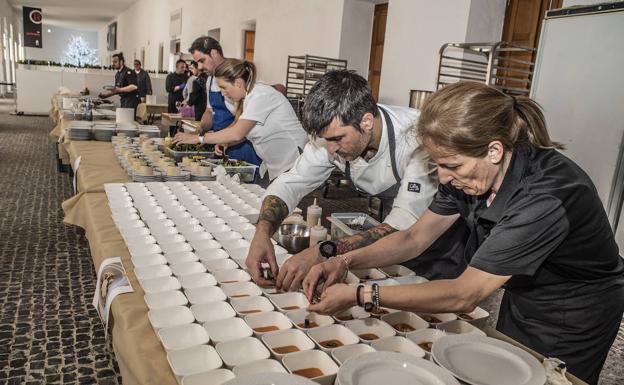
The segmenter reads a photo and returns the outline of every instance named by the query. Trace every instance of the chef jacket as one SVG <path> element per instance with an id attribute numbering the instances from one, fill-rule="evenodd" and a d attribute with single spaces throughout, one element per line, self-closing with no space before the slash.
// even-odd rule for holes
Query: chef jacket
<path id="1" fill-rule="evenodd" d="M 126 65 L 120 68 L 115 75 L 115 86 L 118 88 L 122 88 L 132 84 L 138 86 L 137 76 L 134 70 L 129 69 Z M 122 108 L 136 108 L 139 100 L 137 90 L 125 93 L 119 93 Z"/>
<path id="2" fill-rule="evenodd" d="M 624 265 L 602 204 L 592 182 L 582 169 L 562 154 L 552 149 L 539 149 L 528 145 L 514 151 L 502 184 L 490 206 L 485 205 L 489 193 L 479 196 L 470 196 L 448 184 L 441 185 L 429 210 L 441 215 L 459 214 L 467 223 L 471 233 L 466 246 L 466 257 L 474 268 L 496 275 L 512 276 L 506 284 L 497 327 L 502 332 L 545 355 L 559 358 L 566 362 L 570 371 L 585 380 L 593 383 L 617 333 L 624 309 Z"/>
<path id="3" fill-rule="evenodd" d="M 429 166 L 423 150 L 410 130 L 418 118 L 420 111 L 404 107 L 378 105 L 387 111 L 393 123 L 396 139 L 395 162 L 398 174 L 401 179 L 400 187 L 390 212 L 383 222 L 398 230 L 407 229 L 419 218 L 428 206 L 437 190 L 437 181 Z M 333 169 L 337 167 L 344 172 L 348 163 L 338 155 L 329 155 L 323 139 L 317 139 L 307 144 L 291 169 L 277 178 L 267 189 L 266 195 L 275 195 L 286 203 L 291 212 L 303 197 L 318 187 L 328 179 Z M 377 153 L 368 162 L 360 157 L 349 163 L 351 180 L 358 189 L 374 196 L 385 191 L 397 183 L 393 172 L 388 139 L 388 130 L 384 115 L 380 112 L 382 123 L 382 135 Z"/>

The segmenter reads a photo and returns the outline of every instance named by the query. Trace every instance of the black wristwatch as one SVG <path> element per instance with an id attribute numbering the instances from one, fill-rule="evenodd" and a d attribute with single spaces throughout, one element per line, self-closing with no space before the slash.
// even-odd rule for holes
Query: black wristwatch
<path id="1" fill-rule="evenodd" d="M 337 255 L 337 246 L 335 242 L 328 240 L 319 243 L 319 251 L 321 256 L 327 259 L 334 257 Z"/>

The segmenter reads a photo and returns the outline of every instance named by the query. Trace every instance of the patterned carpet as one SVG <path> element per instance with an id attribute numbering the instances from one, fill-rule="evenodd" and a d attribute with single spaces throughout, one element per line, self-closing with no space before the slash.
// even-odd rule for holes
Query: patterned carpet
<path id="1" fill-rule="evenodd" d="M 94 288 L 95 275 L 86 240 L 80 229 L 62 224 L 63 213 L 59 204 L 73 194 L 69 176 L 57 172 L 53 146 L 46 135 L 52 128 L 51 120 L 43 117 L 16 117 L 0 112 L 0 384 L 122 384 L 111 346 L 104 338 L 104 331 L 94 310 L 90 304 Z M 307 207 L 316 196 L 326 212 L 365 211 L 367 201 L 344 186 L 332 186 L 329 191 L 329 199 L 323 199 L 319 189 L 304 200 L 300 206 Z M 624 329 L 612 348 L 601 378 L 601 385 L 624 385 Z M 481 305 L 495 316 L 489 321 L 494 325 L 500 299 L 500 291 Z"/>

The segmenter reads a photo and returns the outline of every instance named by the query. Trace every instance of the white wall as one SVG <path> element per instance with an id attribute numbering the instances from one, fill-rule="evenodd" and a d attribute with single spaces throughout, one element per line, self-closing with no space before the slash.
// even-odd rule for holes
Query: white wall
<path id="1" fill-rule="evenodd" d="M 398 105 L 409 105 L 409 89 L 434 90 L 439 48 L 442 44 L 450 42 L 468 42 L 499 41 L 501 36 L 505 10 L 505 0 L 440 0 L 436 1 L 420 0 L 390 0 L 389 4 L 385 44 L 380 85 L 380 102 Z"/>
<path id="2" fill-rule="evenodd" d="M 361 75 L 367 79 L 368 73 L 374 13 L 375 5 L 371 2 L 359 0 L 345 0 L 343 10 L 339 58 L 348 60 L 348 68 L 355 70 Z"/>
<path id="3" fill-rule="evenodd" d="M 95 49 L 99 49 L 98 42 L 98 32 L 82 30 L 70 29 L 42 24 L 42 48 L 37 48 L 25 47 L 25 60 L 45 60 L 49 61 L 62 62 L 62 58 L 69 42 L 72 36 L 82 36 L 88 42 L 90 47 Z"/>
<path id="4" fill-rule="evenodd" d="M 255 22 L 256 37 L 254 61 L 258 67 L 260 78 L 270 83 L 285 82 L 287 60 L 287 56 L 309 54 L 337 58 L 340 52 L 343 12 L 343 0 L 230 0 L 226 1 L 212 0 L 140 0 L 117 18 L 118 26 L 118 51 L 122 51 L 129 58 L 144 46 L 146 50 L 146 69 L 157 69 L 159 43 L 164 43 L 165 49 L 170 46 L 169 23 L 170 13 L 182 7 L 182 33 L 180 37 L 182 48 L 185 52 L 194 39 L 207 33 L 211 29 L 220 28 L 220 40 L 226 57 L 242 58 L 243 40 L 243 32 L 251 22 Z M 105 40 L 106 29 L 101 29 L 99 39 L 101 45 Z M 101 52 L 103 64 L 109 54 L 104 48 Z M 361 71 L 363 65 L 358 64 Z"/>

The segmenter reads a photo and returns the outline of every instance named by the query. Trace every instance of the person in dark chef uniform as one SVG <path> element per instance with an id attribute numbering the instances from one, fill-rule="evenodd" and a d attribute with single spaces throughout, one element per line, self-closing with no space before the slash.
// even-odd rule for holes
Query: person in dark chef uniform
<path id="1" fill-rule="evenodd" d="M 112 60 L 113 68 L 117 69 L 117 73 L 115 75 L 115 85 L 113 89 L 109 91 L 100 93 L 99 97 L 104 99 L 116 95 L 120 95 L 120 104 L 121 108 L 129 108 L 136 109 L 139 103 L 138 89 L 138 85 L 136 73 L 125 65 L 125 60 L 122 52 L 112 55 Z"/>
<path id="2" fill-rule="evenodd" d="M 186 85 L 188 78 L 188 74 L 186 71 L 187 66 L 185 60 L 179 59 L 176 63 L 176 71 L 167 75 L 165 84 L 168 95 L 168 113 L 178 113 L 177 103 L 184 101 L 183 91 Z M 170 126 L 170 133 L 173 137 L 175 129 L 175 126 Z"/>
<path id="3" fill-rule="evenodd" d="M 392 234 L 366 248 L 352 251 L 312 268 L 304 281 L 305 295 L 312 296 L 319 281 L 326 280 L 321 302 L 309 307 L 310 312 L 333 313 L 359 303 L 370 303 L 370 287 L 364 287 L 356 300 L 357 288 L 341 284 L 330 285 L 349 268 L 357 269 L 391 265 L 402 262 L 407 256 L 421 251 L 458 220 L 465 221 L 471 232 L 465 249 L 471 264 L 459 278 L 406 286 L 380 287 L 378 304 L 391 308 L 430 313 L 453 312 L 468 313 L 500 287 L 505 287 L 496 329 L 548 357 L 556 357 L 565 361 L 570 372 L 590 384 L 597 384 L 602 367 L 620 326 L 624 309 L 624 265 L 606 214 L 593 183 L 587 174 L 571 160 L 555 149 L 563 147 L 550 139 L 542 112 L 538 104 L 526 97 L 512 97 L 482 83 L 462 82 L 446 86 L 429 97 L 423 106 L 417 128 L 417 135 L 432 160 L 437 163 L 440 186 L 427 212 L 408 230 Z"/>
<path id="4" fill-rule="evenodd" d="M 137 81 L 138 89 L 137 91 L 141 102 L 145 102 L 146 95 L 152 95 L 152 88 L 151 79 L 148 73 L 142 67 L 141 60 L 134 60 L 134 69 L 137 77 Z"/>

